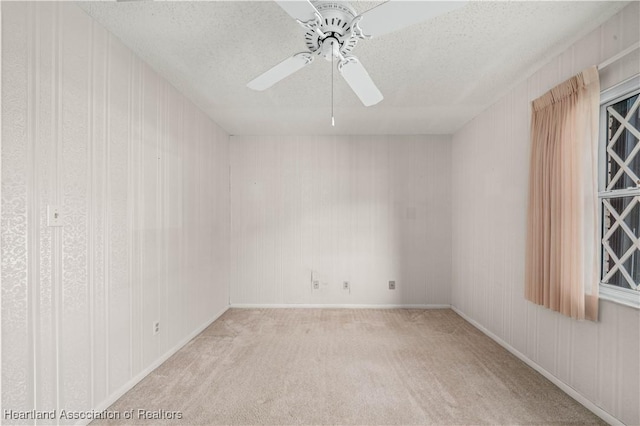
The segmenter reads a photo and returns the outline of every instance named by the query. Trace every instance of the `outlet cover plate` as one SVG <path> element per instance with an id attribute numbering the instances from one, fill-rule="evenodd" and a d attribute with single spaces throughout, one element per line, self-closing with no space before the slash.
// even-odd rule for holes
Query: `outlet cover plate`
<path id="1" fill-rule="evenodd" d="M 395 290 L 396 288 L 396 282 L 394 281 L 389 281 L 389 290 Z"/>

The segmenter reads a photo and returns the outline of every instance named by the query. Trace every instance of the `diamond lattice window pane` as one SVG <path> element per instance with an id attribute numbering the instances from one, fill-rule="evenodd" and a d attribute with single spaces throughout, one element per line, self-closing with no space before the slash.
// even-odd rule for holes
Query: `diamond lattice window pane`
<path id="1" fill-rule="evenodd" d="M 637 93 L 636 95 L 629 97 L 618 102 L 610 106 L 615 110 L 615 111 L 623 117 L 626 117 L 627 115 L 632 109 L 639 96 Z M 637 128 L 638 128 L 640 115 L 639 117 L 638 112 L 636 109 L 636 112 L 629 120 L 630 124 Z"/>
<path id="2" fill-rule="evenodd" d="M 640 250 L 636 249 L 623 265 L 626 271 L 628 271 L 630 275 L 637 287 L 640 282 Z"/>
<path id="3" fill-rule="evenodd" d="M 611 277 L 608 281 L 607 284 L 629 289 L 631 288 L 628 283 L 624 276 L 621 274 L 619 270 L 617 270 Z"/>
<path id="4" fill-rule="evenodd" d="M 612 285 L 630 289 L 638 289 L 640 282 L 640 196 L 633 197 L 622 197 L 603 200 L 603 216 L 604 222 L 602 282 Z"/>
<path id="5" fill-rule="evenodd" d="M 607 154 L 607 190 L 614 190 L 637 187 L 640 183 L 640 130 L 640 101 L 639 94 L 610 105 L 607 109 L 608 135 Z"/>

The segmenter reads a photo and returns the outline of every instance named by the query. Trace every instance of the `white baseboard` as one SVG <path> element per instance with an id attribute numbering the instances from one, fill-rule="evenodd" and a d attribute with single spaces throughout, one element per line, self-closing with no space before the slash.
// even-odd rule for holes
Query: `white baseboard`
<path id="1" fill-rule="evenodd" d="M 326 308 L 335 309 L 335 308 L 342 309 L 449 309 L 451 306 L 447 304 L 245 304 L 239 303 L 241 304 L 231 304 L 229 308 L 250 309 L 281 309 L 285 308 L 328 309 Z"/>
<path id="2" fill-rule="evenodd" d="M 567 394 L 610 425 L 620 425 L 625 426 L 622 422 L 598 406 L 575 389 L 558 378 L 509 344 L 476 321 L 471 318 L 452 305 L 451 309 L 472 325 L 513 354 L 522 361 L 541 374 Z"/>
<path id="3" fill-rule="evenodd" d="M 394 305 L 386 304 L 382 305 L 346 304 L 232 304 L 219 312 L 196 329 L 171 349 L 109 396 L 106 400 L 94 409 L 95 412 L 100 412 L 108 408 L 133 387 L 221 316 L 230 308 L 246 309 L 251 308 L 263 308 L 267 309 L 280 308 L 334 308 L 357 309 L 451 309 L 471 324 L 549 380 L 574 399 L 606 422 L 612 425 L 624 425 L 621 421 L 602 409 L 576 390 L 533 361 L 496 335 L 452 305 L 440 304 L 430 304 Z M 87 425 L 91 420 L 84 420 L 78 425 Z"/>
<path id="4" fill-rule="evenodd" d="M 107 409 L 121 397 L 149 374 L 163 363 L 209 326 L 229 309 L 229 306 L 227 306 L 188 335 L 176 345 L 139 373 L 114 392 L 103 402 L 91 411 L 100 412 Z M 79 425 L 86 425 L 93 420 L 83 420 L 77 423 Z"/>

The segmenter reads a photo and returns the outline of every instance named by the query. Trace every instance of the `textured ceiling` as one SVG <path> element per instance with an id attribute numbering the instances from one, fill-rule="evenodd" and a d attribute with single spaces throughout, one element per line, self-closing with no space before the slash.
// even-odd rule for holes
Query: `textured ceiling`
<path id="1" fill-rule="evenodd" d="M 197 2 L 127 1 L 123 2 L 80 2 L 80 6 L 207 112 L 228 133 L 238 135 L 261 134 L 450 134 L 497 100 L 510 88 L 572 43 L 619 11 L 627 2 L 571 1 L 469 2 L 464 7 L 434 19 L 376 39 L 360 41 L 352 53 L 360 59 L 386 98 L 376 106 L 365 108 L 339 75 L 335 75 L 334 98 L 336 126 L 331 128 L 331 63 L 320 59 L 262 93 L 246 88 L 247 82 L 291 55 L 305 50 L 303 29 L 273 1 L 201 1 Z M 353 5 L 360 14 L 381 2 L 353 1 Z"/>

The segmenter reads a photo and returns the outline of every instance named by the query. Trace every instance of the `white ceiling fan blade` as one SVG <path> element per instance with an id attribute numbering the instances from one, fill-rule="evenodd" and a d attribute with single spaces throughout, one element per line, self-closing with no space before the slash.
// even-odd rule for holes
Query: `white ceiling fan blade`
<path id="1" fill-rule="evenodd" d="M 302 22 L 310 21 L 315 19 L 315 14 L 319 14 L 317 10 L 308 0 L 276 0 L 276 3 L 283 9 L 292 17 Z"/>
<path id="2" fill-rule="evenodd" d="M 367 36 L 377 37 L 430 19 L 453 10 L 460 8 L 466 4 L 466 1 L 415 1 L 389 0 L 389 1 L 371 9 L 362 14 L 362 18 L 358 24 L 363 34 Z"/>
<path id="3" fill-rule="evenodd" d="M 343 77 L 365 106 L 371 106 L 376 104 L 382 100 L 383 96 L 372 80 L 368 73 L 359 60 L 354 57 L 347 57 L 344 61 L 340 62 L 339 69 Z"/>
<path id="4" fill-rule="evenodd" d="M 303 52 L 286 59 L 274 67 L 257 77 L 247 84 L 248 87 L 254 90 L 261 91 L 265 90 L 309 64 L 314 60 L 314 56 L 308 52 Z"/>

